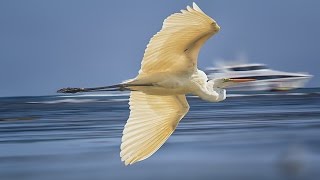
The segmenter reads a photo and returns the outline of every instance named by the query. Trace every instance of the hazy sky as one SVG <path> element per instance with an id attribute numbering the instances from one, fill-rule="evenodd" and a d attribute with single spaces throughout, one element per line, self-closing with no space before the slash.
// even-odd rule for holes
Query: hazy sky
<path id="1" fill-rule="evenodd" d="M 184 8 L 188 5 L 192 5 L 192 1 L 186 0 L 160 0 L 156 1 L 148 0 L 127 1 L 87 0 L 0 0 L 0 96 L 45 95 L 54 94 L 57 89 L 69 86 L 80 87 L 110 85 L 134 77 L 138 72 L 145 48 L 151 36 L 161 28 L 163 20 L 167 16 Z M 295 72 L 309 72 L 315 76 L 307 86 L 312 87 L 319 86 L 320 48 L 320 1 L 314 0 L 267 0 L 263 1 L 257 0 L 197 0 L 196 2 L 204 12 L 215 19 L 221 27 L 221 31 L 207 42 L 199 54 L 199 68 L 211 67 L 215 59 L 234 59 L 240 54 L 245 54 L 251 62 L 265 63 L 274 69 Z"/>

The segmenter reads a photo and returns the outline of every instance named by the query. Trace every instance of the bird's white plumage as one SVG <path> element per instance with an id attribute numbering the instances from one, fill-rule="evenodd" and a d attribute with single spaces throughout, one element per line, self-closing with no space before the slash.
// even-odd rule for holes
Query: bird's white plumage
<path id="1" fill-rule="evenodd" d="M 164 20 L 162 28 L 157 34 L 152 37 L 147 47 L 141 64 L 141 68 L 137 77 L 123 83 L 133 90 L 130 95 L 129 106 L 130 104 L 130 115 L 123 132 L 120 156 L 122 161 L 127 165 L 140 161 L 149 157 L 160 148 L 174 131 L 179 122 L 189 110 L 189 106 L 185 97 L 185 93 L 193 93 L 197 95 L 205 95 L 205 98 L 211 101 L 216 101 L 217 97 L 216 93 L 209 92 L 206 88 L 206 75 L 197 69 L 197 60 L 199 51 L 204 42 L 220 29 L 216 22 L 208 16 L 194 3 L 192 8 L 188 6 L 186 10 L 181 10 L 181 13 L 177 13 L 173 14 Z M 149 86 L 144 87 L 144 84 Z M 201 90 L 201 93 L 196 92 Z M 138 84 L 139 86 L 133 87 Z"/>
<path id="2" fill-rule="evenodd" d="M 138 75 L 143 75 L 157 72 L 176 71 L 174 72 L 180 71 L 195 70 L 197 63 L 197 59 L 200 48 L 205 41 L 206 40 L 219 30 L 219 27 L 211 17 L 207 16 L 194 2 L 193 8 L 188 6 L 186 10 L 181 10 L 181 13 L 177 13 L 173 14 L 164 20 L 162 28 L 157 34 L 152 37 L 145 51 L 143 59 L 141 63 L 141 68 Z"/>
<path id="3" fill-rule="evenodd" d="M 163 144 L 174 131 L 178 123 L 184 116 L 188 112 L 189 106 L 184 95 L 172 95 L 166 96 L 150 95 L 137 91 L 132 91 L 130 95 L 130 115 L 123 132 L 120 157 L 121 156 L 126 165 L 140 161 L 150 156 L 163 145 Z"/>

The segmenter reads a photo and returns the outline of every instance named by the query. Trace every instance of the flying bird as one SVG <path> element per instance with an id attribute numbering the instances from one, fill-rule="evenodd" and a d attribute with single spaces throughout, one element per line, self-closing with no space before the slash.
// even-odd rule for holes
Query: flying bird
<path id="1" fill-rule="evenodd" d="M 187 8 L 171 15 L 164 20 L 161 30 L 152 37 L 146 48 L 141 64 L 141 69 L 136 77 L 128 80 L 116 85 L 110 86 L 91 88 L 64 88 L 57 91 L 61 93 L 91 92 L 98 91 L 131 90 L 129 100 L 130 110 L 130 114 L 123 131 L 120 156 L 125 165 L 132 164 L 145 159 L 149 157 L 157 151 L 165 142 L 175 130 L 179 122 L 186 114 L 189 110 L 189 105 L 186 98 L 186 94 L 191 94 L 199 96 L 203 100 L 211 102 L 218 102 L 226 99 L 226 91 L 224 88 L 235 83 L 251 81 L 253 79 L 216 79 L 208 80 L 207 75 L 202 71 L 197 68 L 197 60 L 200 49 L 205 42 L 212 36 L 218 32 L 220 28 L 216 22 L 202 11 L 194 2 L 192 7 L 187 6 Z"/>

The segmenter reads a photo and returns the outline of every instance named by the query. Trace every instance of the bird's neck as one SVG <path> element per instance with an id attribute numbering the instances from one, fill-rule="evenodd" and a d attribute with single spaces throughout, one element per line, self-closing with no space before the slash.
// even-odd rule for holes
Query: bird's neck
<path id="1" fill-rule="evenodd" d="M 219 95 L 217 101 L 217 102 L 222 101 L 226 99 L 226 90 L 225 89 L 217 88 L 213 88 L 213 91 L 217 92 Z"/>
<path id="2" fill-rule="evenodd" d="M 226 91 L 223 89 L 218 88 L 214 88 L 213 89 L 214 85 L 212 81 L 207 82 L 208 79 L 206 75 L 203 71 L 199 70 L 197 70 L 192 76 L 192 93 L 198 96 L 202 99 L 206 101 L 212 102 L 216 102 L 224 100 L 226 97 Z"/>
<path id="3" fill-rule="evenodd" d="M 204 88 L 200 88 L 200 89 L 196 94 L 202 99 L 206 101 L 212 102 L 216 102 L 223 101 L 225 98 L 226 100 L 226 91 L 227 90 L 218 88 L 202 87 Z"/>

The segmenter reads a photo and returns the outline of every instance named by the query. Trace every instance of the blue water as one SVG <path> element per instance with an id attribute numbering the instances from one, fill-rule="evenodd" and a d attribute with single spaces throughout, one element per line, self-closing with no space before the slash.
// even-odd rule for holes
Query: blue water
<path id="1" fill-rule="evenodd" d="M 84 94 L 67 96 L 63 95 L 34 97 L 12 97 L 0 98 L 0 180 L 22 179 L 31 180 L 44 180 L 69 179 L 82 180 L 89 179 L 98 180 L 123 179 L 248 179 L 320 179 L 320 89 L 301 89 L 295 91 L 282 93 L 258 92 L 251 93 L 233 92 L 225 101 L 218 103 L 209 103 L 192 96 L 187 98 L 191 107 L 189 112 L 179 125 L 174 133 L 160 150 L 148 159 L 131 166 L 124 166 L 119 157 L 119 150 L 122 130 L 129 114 L 127 94 Z"/>

